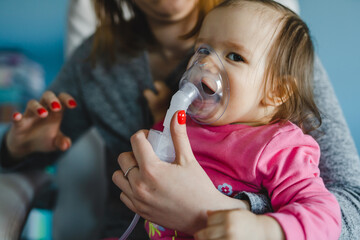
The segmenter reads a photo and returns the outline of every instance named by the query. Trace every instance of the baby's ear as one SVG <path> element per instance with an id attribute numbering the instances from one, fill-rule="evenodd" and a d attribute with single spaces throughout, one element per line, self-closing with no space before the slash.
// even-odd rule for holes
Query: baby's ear
<path id="1" fill-rule="evenodd" d="M 286 76 L 280 79 L 276 79 L 272 86 L 268 86 L 268 89 L 262 101 L 263 105 L 277 107 L 281 105 L 287 101 L 292 95 L 293 94 L 294 84 L 296 85 L 296 80 L 294 77 L 290 76 Z"/>

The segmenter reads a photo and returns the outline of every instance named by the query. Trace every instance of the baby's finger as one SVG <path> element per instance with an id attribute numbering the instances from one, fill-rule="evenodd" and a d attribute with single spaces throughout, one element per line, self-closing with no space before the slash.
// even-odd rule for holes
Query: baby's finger
<path id="1" fill-rule="evenodd" d="M 197 232 L 194 236 L 196 240 L 214 240 L 225 239 L 226 233 L 223 225 L 216 225 L 214 226 L 209 226 Z"/>
<path id="2" fill-rule="evenodd" d="M 156 92 L 155 94 L 152 90 L 148 89 L 145 89 L 143 93 L 145 98 L 146 98 L 149 103 L 153 103 L 156 99 L 157 97 Z"/>
<path id="3" fill-rule="evenodd" d="M 171 92 L 170 88 L 163 82 L 159 81 L 155 81 L 154 84 L 155 88 L 158 92 L 160 96 L 168 96 Z"/>
<path id="4" fill-rule="evenodd" d="M 55 112 L 57 112 L 61 110 L 61 106 L 60 101 L 54 93 L 50 91 L 46 91 L 43 95 L 40 101 L 40 103 L 44 104 L 45 105 L 50 109 Z"/>
<path id="5" fill-rule="evenodd" d="M 77 103 L 72 96 L 66 93 L 60 93 L 58 96 L 61 102 L 66 106 L 71 109 L 76 107 L 77 105 Z"/>
<path id="6" fill-rule="evenodd" d="M 207 211 L 208 217 L 208 218 L 207 222 L 208 226 L 222 224 L 226 222 L 227 221 L 227 217 L 231 210 L 226 210 L 210 211 L 211 210 Z"/>
<path id="7" fill-rule="evenodd" d="M 41 118 L 45 118 L 48 116 L 48 112 L 43 105 L 41 105 L 38 101 L 34 100 L 30 100 L 27 105 L 24 115 L 24 117 L 32 116 L 33 115 L 37 116 Z"/>

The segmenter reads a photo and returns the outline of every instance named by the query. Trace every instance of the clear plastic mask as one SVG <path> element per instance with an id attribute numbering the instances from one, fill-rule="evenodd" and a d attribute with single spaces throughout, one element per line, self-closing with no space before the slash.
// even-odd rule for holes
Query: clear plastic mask
<path id="1" fill-rule="evenodd" d="M 224 67 L 218 55 L 210 46 L 203 44 L 196 51 L 189 63 L 187 71 L 183 75 L 179 84 L 180 90 L 184 84 L 188 82 L 193 83 L 197 88 L 199 93 L 197 98 L 191 103 L 186 113 L 193 118 L 192 119 L 201 124 L 211 124 L 220 118 L 225 111 L 229 101 L 229 94 L 230 94 L 228 77 Z"/>

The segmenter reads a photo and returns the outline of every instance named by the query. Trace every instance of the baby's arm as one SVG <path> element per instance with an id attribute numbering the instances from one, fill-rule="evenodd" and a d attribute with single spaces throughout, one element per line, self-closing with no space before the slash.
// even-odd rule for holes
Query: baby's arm
<path id="1" fill-rule="evenodd" d="M 238 239 L 267 240 L 281 240 L 285 239 L 284 233 L 279 223 L 273 218 L 266 215 L 256 215 L 248 210 L 238 209 L 233 210 L 229 210 L 209 211 L 208 214 L 207 227 L 197 232 L 194 236 L 196 240 L 221 239 Z"/>
<path id="2" fill-rule="evenodd" d="M 281 133 L 274 137 L 267 145 L 259 159 L 257 167 L 257 179 L 262 186 L 267 189 L 273 208 L 275 212 L 265 214 L 276 219 L 282 227 L 285 233 L 286 239 L 339 239 L 341 228 L 341 216 L 339 204 L 334 196 L 326 189 L 322 179 L 319 177 L 320 173 L 318 166 L 319 156 L 319 149 L 317 143 L 309 136 L 303 135 L 300 129 L 293 129 Z"/>

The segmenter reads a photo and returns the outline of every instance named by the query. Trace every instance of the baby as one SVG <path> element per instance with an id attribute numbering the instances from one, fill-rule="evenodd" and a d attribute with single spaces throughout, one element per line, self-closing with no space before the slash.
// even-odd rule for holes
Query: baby
<path id="1" fill-rule="evenodd" d="M 244 221 L 250 239 L 339 239 L 341 227 L 340 208 L 335 198 L 325 187 L 320 175 L 318 166 L 320 153 L 319 147 L 315 140 L 305 133 L 316 129 L 321 123 L 320 113 L 313 100 L 312 85 L 314 50 L 307 26 L 296 14 L 279 4 L 269 0 L 227 0 L 210 12 L 205 19 L 199 33 L 195 47 L 200 54 L 209 54 L 208 46 L 216 51 L 223 64 L 228 76 L 230 88 L 230 99 L 226 110 L 222 117 L 210 125 L 200 125 L 190 119 L 187 122 L 187 131 L 194 155 L 217 189 L 227 196 L 234 197 L 244 191 L 248 192 L 267 193 L 271 201 L 274 212 L 258 216 L 248 212 Z M 191 237 L 174 230 L 167 229 L 147 221 L 146 228 L 151 239 L 180 239 Z M 278 228 L 269 228 L 268 222 L 275 223 Z M 256 218 L 260 221 L 250 221 Z M 206 66 L 211 67 L 210 61 Z"/>

